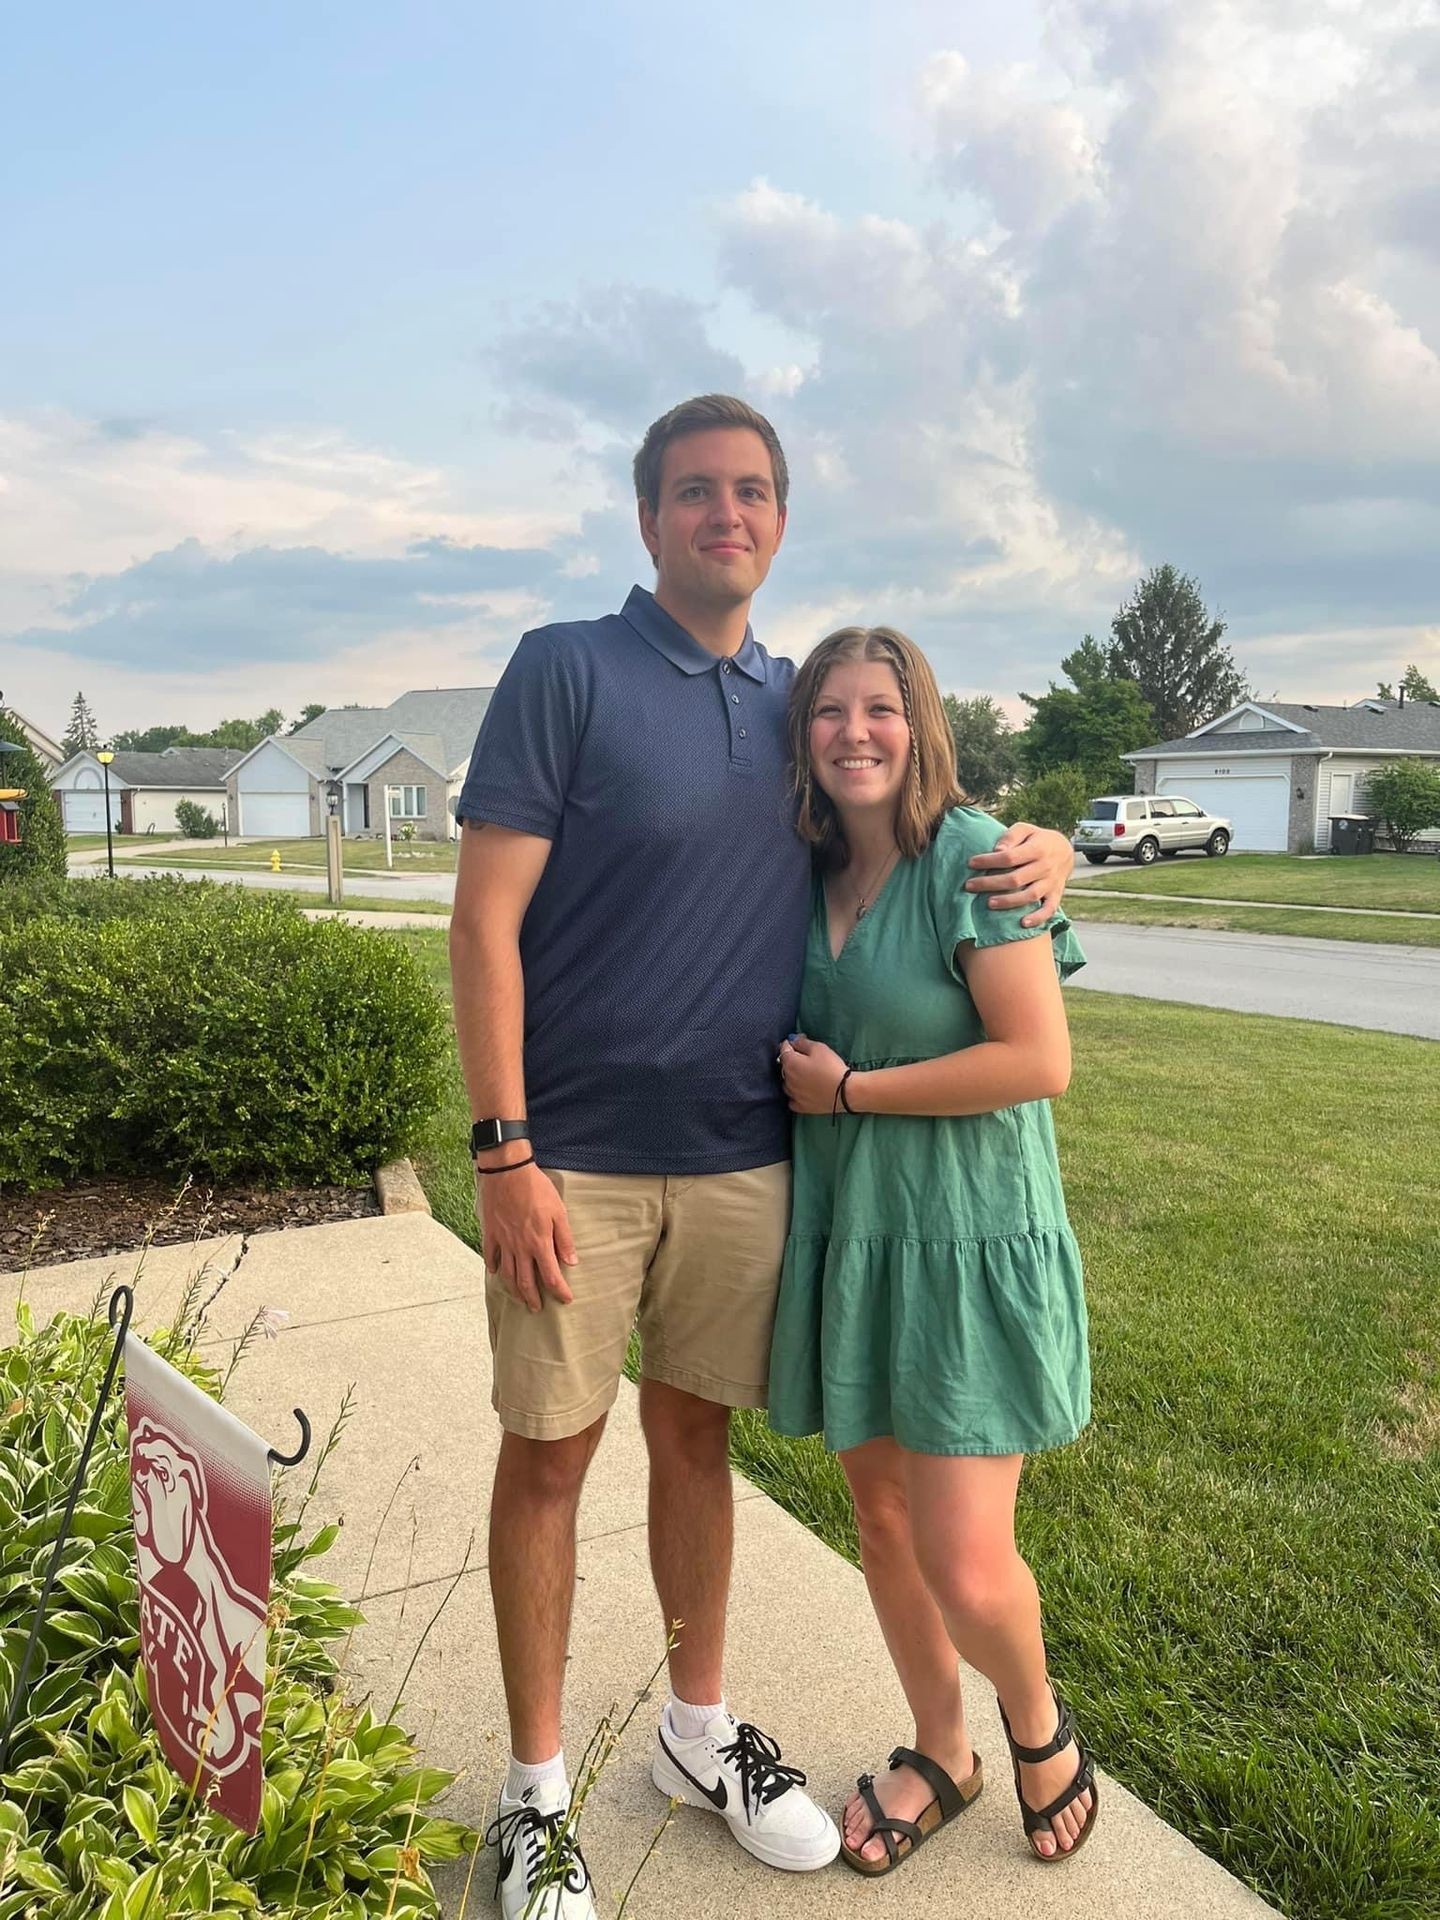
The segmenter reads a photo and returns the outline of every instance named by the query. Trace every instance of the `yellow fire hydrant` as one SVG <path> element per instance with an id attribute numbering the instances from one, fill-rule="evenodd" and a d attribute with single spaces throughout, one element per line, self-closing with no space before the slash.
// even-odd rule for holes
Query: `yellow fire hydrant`
<path id="1" fill-rule="evenodd" d="M 270 865 L 272 872 L 279 873 L 281 870 L 281 856 L 278 849 L 273 849 L 270 858 Z"/>

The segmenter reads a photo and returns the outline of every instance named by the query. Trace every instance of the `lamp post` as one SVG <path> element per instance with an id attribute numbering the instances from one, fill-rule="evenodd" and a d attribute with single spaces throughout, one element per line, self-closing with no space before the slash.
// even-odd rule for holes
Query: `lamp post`
<path id="1" fill-rule="evenodd" d="M 107 845 L 107 868 L 109 877 L 114 880 L 113 841 L 109 774 L 110 765 L 114 757 L 113 751 L 104 750 L 97 752 L 96 757 L 103 769 L 104 781 L 106 837 Z"/>

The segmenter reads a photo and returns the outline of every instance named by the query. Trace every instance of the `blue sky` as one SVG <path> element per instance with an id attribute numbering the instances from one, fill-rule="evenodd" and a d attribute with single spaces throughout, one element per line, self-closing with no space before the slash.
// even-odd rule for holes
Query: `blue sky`
<path id="1" fill-rule="evenodd" d="M 1440 16 L 1434 1 L 1057 0 L 1051 5 L 738 4 L 718 19 L 634 0 L 599 8 L 543 3 L 524 9 L 429 6 L 78 9 L 12 24 L 0 90 L 5 296 L 0 303 L 0 689 L 54 731 L 82 686 L 105 728 L 393 695 L 412 685 L 492 682 L 524 626 L 614 605 L 643 567 L 624 479 L 629 451 L 651 417 L 688 390 L 741 389 L 776 417 L 797 476 L 791 536 L 755 614 L 761 638 L 793 651 L 852 617 L 907 625 L 932 650 L 945 685 L 1002 697 L 1042 685 L 1086 628 L 1101 630 L 1142 567 L 1166 558 L 1197 574 L 1260 691 L 1307 699 L 1357 698 L 1414 658 L 1440 674 Z"/>

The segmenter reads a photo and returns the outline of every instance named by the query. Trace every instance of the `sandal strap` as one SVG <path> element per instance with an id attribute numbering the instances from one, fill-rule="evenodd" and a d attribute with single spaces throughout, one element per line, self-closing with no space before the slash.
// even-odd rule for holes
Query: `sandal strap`
<path id="1" fill-rule="evenodd" d="M 890 1863 L 895 1864 L 901 1856 L 892 1836 L 897 1836 L 908 1841 L 912 1850 L 920 1845 L 925 1837 L 916 1823 L 886 1814 L 874 1791 L 874 1775 L 863 1775 L 857 1782 L 857 1787 L 872 1818 L 872 1829 L 866 1840 L 877 1835 L 884 1841 Z"/>
<path id="2" fill-rule="evenodd" d="M 1005 1734 L 1012 1756 L 1025 1764 L 1039 1764 L 1059 1754 L 1076 1738 L 1073 1716 L 1068 1705 L 1058 1694 L 1054 1693 L 1057 1715 L 1056 1732 L 1050 1741 L 1042 1746 L 1028 1747 L 1017 1743 L 1012 1736 L 1008 1719 L 1002 1706 L 1000 1710 Z"/>
<path id="3" fill-rule="evenodd" d="M 889 1756 L 888 1765 L 893 1770 L 903 1765 L 909 1767 L 921 1776 L 932 1789 L 939 1804 L 942 1815 L 947 1821 L 962 1810 L 966 1803 L 952 1776 L 927 1755 L 906 1747 L 896 1747 Z"/>
<path id="4" fill-rule="evenodd" d="M 1080 1768 L 1067 1788 L 1042 1810 L 1031 1809 L 1022 1800 L 1022 1819 L 1027 1834 L 1042 1828 L 1050 1828 L 1053 1817 L 1063 1811 L 1084 1792 L 1093 1786 L 1094 1770 L 1092 1757 L 1085 1753 Z"/>

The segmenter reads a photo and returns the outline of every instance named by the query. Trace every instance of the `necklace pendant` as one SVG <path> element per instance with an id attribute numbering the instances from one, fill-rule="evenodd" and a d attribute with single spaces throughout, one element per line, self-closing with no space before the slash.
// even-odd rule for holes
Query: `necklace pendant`
<path id="1" fill-rule="evenodd" d="M 867 903 L 862 899 L 857 906 L 855 917 L 857 925 L 865 917 L 869 909 Z"/>

